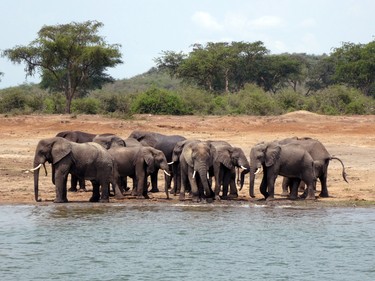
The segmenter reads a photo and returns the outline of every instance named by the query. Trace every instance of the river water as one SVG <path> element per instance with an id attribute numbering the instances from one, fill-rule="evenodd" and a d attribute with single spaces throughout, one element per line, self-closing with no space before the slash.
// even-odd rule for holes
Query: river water
<path id="1" fill-rule="evenodd" d="M 269 207 L 241 204 L 231 206 L 214 204 L 178 205 L 163 203 L 123 205 L 109 204 L 70 203 L 43 205 L 0 205 L 0 280 L 195 280 L 375 280 L 375 208 L 293 208 L 289 206 Z"/>

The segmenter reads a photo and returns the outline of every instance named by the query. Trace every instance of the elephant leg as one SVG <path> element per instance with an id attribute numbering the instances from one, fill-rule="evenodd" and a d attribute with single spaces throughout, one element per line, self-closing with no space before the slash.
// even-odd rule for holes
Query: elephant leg
<path id="1" fill-rule="evenodd" d="M 75 177 L 77 176 L 71 174 L 71 186 L 68 191 L 71 192 L 77 192 L 78 177 Z"/>
<path id="2" fill-rule="evenodd" d="M 80 185 L 79 191 L 84 192 L 86 192 L 87 191 L 85 185 L 85 180 L 84 178 L 80 178 L 78 179 L 79 183 L 79 187 Z"/>
<path id="3" fill-rule="evenodd" d="M 289 196 L 289 186 L 290 188 L 292 183 L 291 180 L 289 178 L 285 177 L 284 176 L 282 183 L 282 192 L 281 196 Z"/>
<path id="4" fill-rule="evenodd" d="M 232 198 L 237 198 L 238 196 L 238 192 L 236 184 L 236 175 L 235 171 L 232 171 L 230 174 L 230 182 L 229 180 L 230 192 L 229 197 Z"/>
<path id="5" fill-rule="evenodd" d="M 267 177 L 267 185 L 266 185 L 268 189 L 268 197 L 265 199 L 269 200 L 273 200 L 274 198 L 274 191 L 275 183 L 277 175 L 271 174 L 270 173 Z"/>
<path id="6" fill-rule="evenodd" d="M 267 173 L 264 169 L 264 174 L 261 182 L 260 189 L 261 194 L 266 198 L 264 199 L 267 199 L 269 195 L 269 193 L 267 191 Z"/>
<path id="7" fill-rule="evenodd" d="M 93 187 L 93 194 L 91 198 L 88 200 L 91 202 L 99 202 L 100 198 L 100 184 L 96 181 L 92 180 L 91 182 Z M 109 188 L 108 186 L 107 188 Z"/>
<path id="8" fill-rule="evenodd" d="M 228 189 L 230 182 L 230 177 L 227 172 L 225 172 L 223 177 L 222 184 L 222 194 L 221 198 L 224 199 L 228 199 Z"/>
<path id="9" fill-rule="evenodd" d="M 327 185 L 327 174 L 323 174 L 323 175 L 319 177 L 319 178 L 321 185 L 321 191 L 319 195 L 321 197 L 329 197 L 329 195 Z"/>
<path id="10" fill-rule="evenodd" d="M 151 179 L 151 184 L 152 188 L 151 188 L 150 192 L 154 193 L 159 192 L 159 190 L 157 184 L 158 171 L 156 171 L 150 175 Z"/>
<path id="11" fill-rule="evenodd" d="M 109 195 L 110 183 L 105 181 L 104 182 L 102 181 L 100 185 L 101 187 L 101 194 L 100 199 L 99 201 L 103 203 L 108 203 L 109 201 Z"/>
<path id="12" fill-rule="evenodd" d="M 294 179 L 288 179 L 288 181 L 290 188 L 290 192 L 289 199 L 294 200 L 296 200 L 298 197 L 298 190 L 301 180 L 297 178 L 292 178 Z"/>
<path id="13" fill-rule="evenodd" d="M 67 186 L 66 188 L 68 174 L 62 174 L 58 172 L 60 171 L 56 171 L 55 179 L 56 189 L 56 197 L 54 201 L 54 203 L 63 203 L 68 202 L 67 195 Z"/>

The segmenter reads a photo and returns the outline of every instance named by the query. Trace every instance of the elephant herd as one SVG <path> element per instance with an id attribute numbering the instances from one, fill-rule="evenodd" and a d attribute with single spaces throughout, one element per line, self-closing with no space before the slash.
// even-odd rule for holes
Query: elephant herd
<path id="1" fill-rule="evenodd" d="M 321 187 L 320 197 L 328 197 L 327 180 L 328 163 L 334 159 L 339 160 L 343 168 L 342 176 L 347 182 L 344 164 L 339 158 L 331 156 L 319 140 L 308 138 L 292 138 L 276 141 L 259 143 L 250 149 L 250 163 L 243 150 L 224 141 L 203 141 L 195 139 L 188 139 L 179 135 L 166 135 L 154 132 L 135 130 L 125 139 L 113 134 L 103 134 L 97 135 L 79 131 L 66 131 L 58 133 L 55 137 L 40 140 L 36 148 L 33 165 L 34 177 L 34 193 L 36 201 L 42 201 L 39 197 L 39 170 L 47 162 L 52 164 L 52 182 L 55 186 L 56 196 L 54 202 L 59 203 L 68 202 L 67 193 L 67 178 L 71 174 L 71 186 L 69 191 L 77 191 L 77 183 L 80 190 L 85 190 L 85 180 L 90 180 L 93 188 L 90 202 L 109 202 L 110 188 L 112 188 L 115 198 L 122 199 L 131 189 L 131 195 L 137 198 L 149 198 L 149 192 L 158 192 L 158 171 L 163 170 L 165 175 L 164 190 L 168 200 L 170 193 L 179 196 L 179 200 L 184 200 L 187 192 L 193 202 L 205 201 L 209 203 L 218 200 L 232 199 L 238 197 L 237 184 L 242 190 L 246 173 L 250 173 L 249 195 L 254 198 L 254 184 L 256 175 L 263 169 L 263 176 L 259 190 L 266 200 L 273 200 L 275 181 L 278 175 L 283 176 L 283 195 L 297 200 L 299 187 L 307 185 L 301 197 L 307 199 L 315 199 L 316 180 L 320 179 Z M 132 179 L 132 186 L 128 187 L 127 176 Z M 148 177 L 150 177 L 151 187 L 149 191 Z"/>

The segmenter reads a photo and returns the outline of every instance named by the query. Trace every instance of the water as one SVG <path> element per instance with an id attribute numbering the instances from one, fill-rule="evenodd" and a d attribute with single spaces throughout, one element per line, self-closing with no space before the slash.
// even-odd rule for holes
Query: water
<path id="1" fill-rule="evenodd" d="M 262 207 L 245 204 L 230 206 L 202 204 L 192 205 L 176 205 L 161 203 L 147 205 L 83 204 L 24 205 L 0 206 L 0 280 L 341 280 L 375 280 L 375 209 L 347 208 L 333 208 L 303 209 L 283 207 Z"/>

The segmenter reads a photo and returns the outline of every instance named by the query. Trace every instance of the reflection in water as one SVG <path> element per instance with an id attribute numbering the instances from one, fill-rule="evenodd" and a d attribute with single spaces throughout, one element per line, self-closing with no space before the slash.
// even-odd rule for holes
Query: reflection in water
<path id="1" fill-rule="evenodd" d="M 170 205 L 161 203 L 149 205 L 95 204 L 70 204 L 38 206 L 0 206 L 0 280 L 9 280 L 173 280 L 342 280 L 375 280 L 375 209 L 338 208 L 304 209 L 282 207 L 256 207 L 245 204 L 230 206 L 204 204 L 188 205 Z"/>

